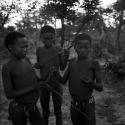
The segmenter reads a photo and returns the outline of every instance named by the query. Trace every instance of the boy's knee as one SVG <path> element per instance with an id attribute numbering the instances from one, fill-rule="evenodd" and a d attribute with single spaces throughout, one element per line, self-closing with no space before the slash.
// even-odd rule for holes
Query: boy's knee
<path id="1" fill-rule="evenodd" d="M 50 111 L 49 110 L 45 110 L 45 108 L 42 112 L 44 118 L 48 118 L 50 114 Z"/>
<path id="2" fill-rule="evenodd" d="M 56 117 L 61 117 L 62 115 L 61 106 L 60 108 L 56 108 L 54 109 L 54 113 Z"/>

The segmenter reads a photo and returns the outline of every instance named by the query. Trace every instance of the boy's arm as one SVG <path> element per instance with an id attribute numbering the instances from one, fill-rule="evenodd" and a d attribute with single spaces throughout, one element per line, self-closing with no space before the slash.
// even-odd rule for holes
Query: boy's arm
<path id="1" fill-rule="evenodd" d="M 16 90 L 13 88 L 11 76 L 9 69 L 5 64 L 2 69 L 2 77 L 4 89 L 6 95 L 8 99 L 10 99 L 14 98 L 19 97 L 28 93 L 29 92 L 33 91 L 33 90 L 37 89 L 38 85 L 36 86 L 37 85 L 31 86 L 30 87 L 20 90 Z"/>
<path id="2" fill-rule="evenodd" d="M 95 81 L 93 85 L 93 88 L 98 91 L 102 91 L 103 89 L 102 81 L 101 76 L 101 71 L 100 66 L 98 62 L 94 62 L 94 73 Z"/>
<path id="3" fill-rule="evenodd" d="M 63 85 L 66 84 L 67 80 L 68 82 L 70 71 L 70 63 L 69 63 L 67 68 L 66 71 L 65 71 L 63 76 L 62 77 L 62 83 Z"/>
<path id="4" fill-rule="evenodd" d="M 40 69 L 41 67 L 41 65 L 39 63 L 39 48 L 37 48 L 36 51 L 36 61 L 37 61 L 34 66 L 36 69 Z"/>
<path id="5" fill-rule="evenodd" d="M 37 48 L 36 51 L 36 61 L 39 62 L 39 48 Z"/>
<path id="6" fill-rule="evenodd" d="M 64 52 L 59 54 L 59 57 L 60 69 L 63 70 L 66 68 L 69 56 L 69 51 L 67 50 L 63 50 Z"/>

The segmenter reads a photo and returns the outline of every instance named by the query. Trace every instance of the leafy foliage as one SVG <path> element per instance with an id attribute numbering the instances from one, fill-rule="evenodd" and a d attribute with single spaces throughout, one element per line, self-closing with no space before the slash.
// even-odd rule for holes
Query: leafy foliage
<path id="1" fill-rule="evenodd" d="M 125 60 L 122 56 L 120 59 L 119 57 L 119 60 L 115 62 L 113 61 L 107 61 L 105 65 L 104 66 L 105 70 L 108 72 L 112 73 L 113 77 L 113 79 L 115 79 L 119 81 L 119 80 L 123 80 L 123 79 L 125 76 L 125 68 L 124 70 L 125 64 Z"/>
<path id="2" fill-rule="evenodd" d="M 118 1 L 114 4 L 113 8 L 114 6 L 114 9 L 118 11 L 118 12 L 123 9 L 124 11 L 125 7 L 125 1 L 123 0 L 116 0 Z"/>
<path id="3" fill-rule="evenodd" d="M 9 18 L 10 14 L 14 12 L 15 8 L 15 4 L 12 0 L 12 3 L 10 4 L 7 3 L 7 1 L 1 1 L 0 4 L 0 24 L 3 28 L 4 24 L 6 24 L 9 20 Z"/>
<path id="4" fill-rule="evenodd" d="M 99 8 L 97 8 L 100 3 L 100 0 L 84 0 L 83 5 L 82 5 L 86 13 L 87 14 L 92 15 L 96 13 L 98 9 Z"/>
<path id="5" fill-rule="evenodd" d="M 53 17 L 54 16 L 59 19 L 65 19 L 72 20 L 72 18 L 71 17 L 75 15 L 75 10 L 73 10 L 74 7 L 78 1 L 79 0 L 67 0 L 69 1 L 65 0 L 51 0 L 46 4 L 44 6 L 44 12 L 47 13 L 45 14 L 50 16 Z"/>

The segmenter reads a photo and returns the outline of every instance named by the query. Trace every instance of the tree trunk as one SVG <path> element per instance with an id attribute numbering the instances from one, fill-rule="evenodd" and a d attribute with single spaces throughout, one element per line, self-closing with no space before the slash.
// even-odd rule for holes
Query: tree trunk
<path id="1" fill-rule="evenodd" d="M 120 39 L 121 29 L 123 22 L 123 16 L 124 10 L 122 9 L 120 15 L 120 17 L 119 24 L 117 33 L 116 44 L 117 51 L 119 54 L 120 50 Z"/>
<path id="2" fill-rule="evenodd" d="M 65 28 L 64 19 L 61 19 L 62 30 L 61 31 L 61 46 L 63 46 L 65 41 Z"/>

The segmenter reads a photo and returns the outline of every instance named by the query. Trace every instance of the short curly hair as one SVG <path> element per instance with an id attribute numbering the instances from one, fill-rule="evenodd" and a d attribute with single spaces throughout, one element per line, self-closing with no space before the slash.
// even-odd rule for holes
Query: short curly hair
<path id="1" fill-rule="evenodd" d="M 45 33 L 51 33 L 55 34 L 55 30 L 52 26 L 48 25 L 44 25 L 46 26 L 41 27 L 40 34 L 40 38 L 42 34 Z"/>
<path id="2" fill-rule="evenodd" d="M 75 44 L 78 44 L 76 43 L 80 40 L 88 40 L 90 43 L 90 45 L 92 40 L 90 35 L 86 33 L 82 33 L 80 34 L 79 34 L 76 36 L 74 42 L 75 40 Z"/>
<path id="3" fill-rule="evenodd" d="M 24 34 L 19 32 L 14 31 L 9 33 L 5 36 L 4 42 L 7 49 L 9 49 L 8 46 L 11 45 L 15 44 L 15 41 L 19 38 L 24 38 L 26 36 Z"/>

